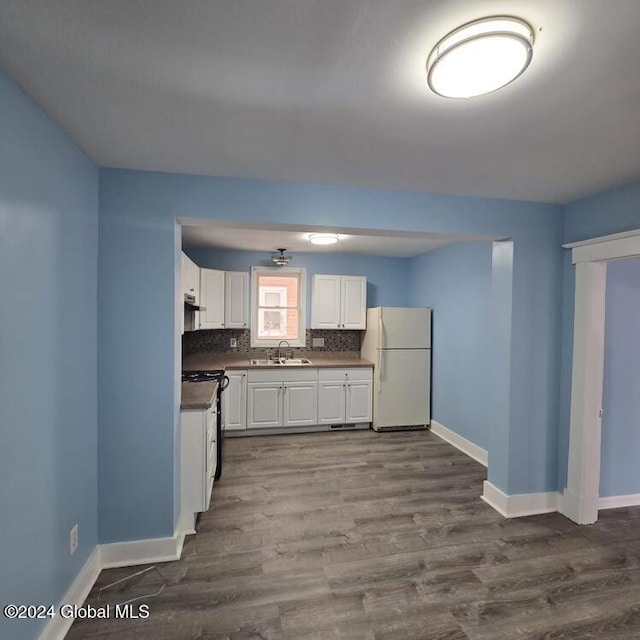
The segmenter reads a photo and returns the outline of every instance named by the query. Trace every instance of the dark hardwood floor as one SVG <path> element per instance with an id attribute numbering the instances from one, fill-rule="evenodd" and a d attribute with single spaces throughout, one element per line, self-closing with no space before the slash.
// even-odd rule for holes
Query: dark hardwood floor
<path id="1" fill-rule="evenodd" d="M 160 596 L 148 600 L 151 616 L 145 620 L 75 621 L 67 639 L 160 640 L 220 639 L 471 640 L 638 640 L 640 636 L 640 508 L 605 511 L 596 525 L 580 528 L 557 513 L 506 521 L 479 498 L 486 469 L 429 432 L 376 433 L 364 431 L 226 439 L 224 478 L 215 487 L 210 511 L 201 517 L 197 535 L 187 537 L 181 561 L 158 565 L 167 582 Z M 162 582 L 156 574 L 146 574 L 101 601 L 115 603 L 156 590 Z M 133 572 L 134 568 L 104 570 L 87 601 L 96 606 L 98 588 Z"/>

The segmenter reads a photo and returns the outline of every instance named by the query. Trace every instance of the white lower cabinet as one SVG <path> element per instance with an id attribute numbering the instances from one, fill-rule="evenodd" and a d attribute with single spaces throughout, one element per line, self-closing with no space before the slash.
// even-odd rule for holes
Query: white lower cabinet
<path id="1" fill-rule="evenodd" d="M 317 402 L 318 396 L 317 369 L 279 370 L 248 370 L 247 399 L 247 429 L 291 427 L 313 425 L 317 424 Z"/>
<path id="2" fill-rule="evenodd" d="M 248 402 L 247 411 L 249 428 L 280 427 L 282 423 L 283 410 L 282 405 L 282 383 L 262 382 L 250 382 L 248 385 Z"/>
<path id="3" fill-rule="evenodd" d="M 216 451 L 216 406 L 215 401 L 209 409 L 185 410 L 181 412 L 181 509 L 184 519 L 189 521 L 192 526 L 195 521 L 195 515 L 199 512 L 207 511 L 209 507 L 217 462 Z"/>
<path id="4" fill-rule="evenodd" d="M 224 392 L 222 397 L 223 419 L 224 427 L 226 431 L 238 431 L 247 429 L 247 371 L 228 370 L 226 373 L 229 379 L 229 386 Z"/>
<path id="5" fill-rule="evenodd" d="M 351 369 L 319 369 L 318 418 L 318 424 L 364 423 L 372 421 L 372 370 L 367 368 Z"/>
<path id="6" fill-rule="evenodd" d="M 318 405 L 318 424 L 337 424 L 345 422 L 346 403 L 345 396 L 346 382 L 340 381 L 319 382 Z"/>
<path id="7" fill-rule="evenodd" d="M 283 426 L 287 427 L 289 426 L 312 425 L 317 424 L 317 413 L 318 383 L 315 381 L 311 382 L 291 382 L 283 383 Z"/>

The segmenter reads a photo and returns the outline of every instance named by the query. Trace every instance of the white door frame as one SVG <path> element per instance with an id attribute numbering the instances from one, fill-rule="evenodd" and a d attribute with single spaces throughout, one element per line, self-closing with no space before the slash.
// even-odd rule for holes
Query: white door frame
<path id="1" fill-rule="evenodd" d="M 564 245 L 564 247 L 572 250 L 572 263 L 576 265 L 573 355 L 569 452 L 567 486 L 564 492 L 561 513 L 580 525 L 597 522 L 599 493 L 604 357 L 606 274 L 608 261 L 640 256 L 640 230 L 627 232 Z"/>

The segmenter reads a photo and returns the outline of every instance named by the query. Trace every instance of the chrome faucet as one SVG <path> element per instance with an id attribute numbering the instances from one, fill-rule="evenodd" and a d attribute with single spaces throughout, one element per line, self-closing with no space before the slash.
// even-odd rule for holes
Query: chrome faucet
<path id="1" fill-rule="evenodd" d="M 283 343 L 287 343 L 286 344 L 291 350 L 291 346 L 290 344 L 287 340 L 283 340 L 279 342 L 277 349 L 277 360 L 280 361 L 281 359 L 281 347 Z"/>

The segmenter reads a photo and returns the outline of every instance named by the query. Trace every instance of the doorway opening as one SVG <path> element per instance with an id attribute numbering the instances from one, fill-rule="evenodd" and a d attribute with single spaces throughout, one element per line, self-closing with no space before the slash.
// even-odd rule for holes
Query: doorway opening
<path id="1" fill-rule="evenodd" d="M 600 505 L 600 492 L 604 383 L 605 331 L 607 277 L 607 268 L 610 261 L 640 257 L 640 230 L 564 245 L 572 251 L 572 262 L 575 266 L 575 301 L 570 430 L 567 485 L 562 499 L 562 514 L 579 524 L 591 524 L 597 521 Z"/>

